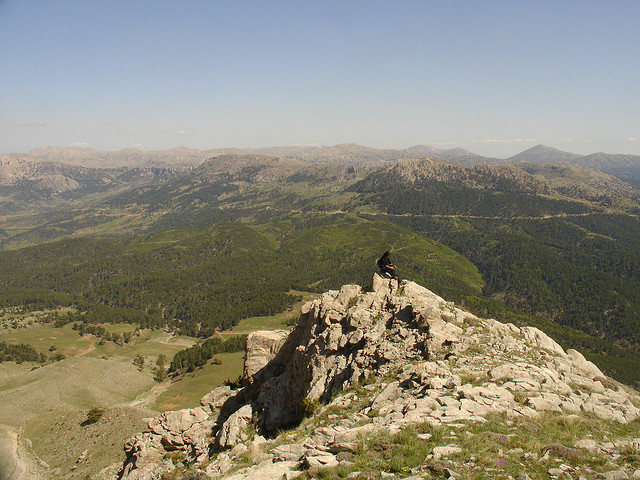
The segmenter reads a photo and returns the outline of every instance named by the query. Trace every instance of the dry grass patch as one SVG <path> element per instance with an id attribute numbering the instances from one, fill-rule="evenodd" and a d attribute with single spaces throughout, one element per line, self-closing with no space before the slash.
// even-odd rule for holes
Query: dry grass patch
<path id="1" fill-rule="evenodd" d="M 123 407 L 106 408 L 100 419 L 94 423 L 86 424 L 87 411 L 59 411 L 47 413 L 34 418 L 25 424 L 23 436 L 30 439 L 32 452 L 48 465 L 51 478 L 72 480 L 83 479 L 88 475 L 93 476 L 109 466 L 117 472 L 125 458 L 123 447 L 125 441 L 136 433 L 144 430 L 145 426 L 143 419 L 153 415 L 152 411 Z"/>

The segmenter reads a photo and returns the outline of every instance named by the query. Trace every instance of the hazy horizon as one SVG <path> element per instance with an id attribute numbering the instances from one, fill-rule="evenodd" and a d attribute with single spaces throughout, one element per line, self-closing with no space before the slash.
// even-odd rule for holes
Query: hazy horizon
<path id="1" fill-rule="evenodd" d="M 405 147 L 396 148 L 384 147 L 375 147 L 347 142 L 349 143 L 331 145 L 311 144 L 303 145 L 299 144 L 285 145 L 278 145 L 255 147 L 239 147 L 235 146 L 204 148 L 196 148 L 185 145 L 178 145 L 171 147 L 159 149 L 128 146 L 122 148 L 112 149 L 101 149 L 90 146 L 71 145 L 67 146 L 55 145 L 41 145 L 27 151 L 21 152 L 0 152 L 0 155 L 10 155 L 14 156 L 27 155 L 34 150 L 45 148 L 64 149 L 72 149 L 103 152 L 118 152 L 131 149 L 145 152 L 166 151 L 183 149 L 199 151 L 222 150 L 257 151 L 263 151 L 275 149 L 300 148 L 331 148 L 346 145 L 356 145 L 361 147 L 378 149 L 383 150 L 407 150 L 411 148 L 420 146 L 436 148 L 441 151 L 451 150 L 462 147 L 436 147 L 432 145 L 422 144 L 415 144 Z M 547 145 L 538 144 L 525 148 L 507 156 L 490 156 L 482 155 L 483 157 L 501 160 L 505 160 L 537 146 L 541 146 L 550 147 Z M 563 152 L 586 156 L 600 153 L 618 155 L 637 155 L 629 152 L 591 152 L 582 154 L 566 150 L 556 149 Z M 477 152 L 465 149 L 471 153 L 481 155 Z"/>

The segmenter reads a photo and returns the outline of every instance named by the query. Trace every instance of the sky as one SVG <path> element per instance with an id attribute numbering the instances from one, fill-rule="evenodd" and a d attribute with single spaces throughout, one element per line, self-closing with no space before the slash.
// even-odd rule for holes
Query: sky
<path id="1" fill-rule="evenodd" d="M 442 148 L 465 148 L 481 155 L 506 158 L 539 144 L 585 155 L 594 152 L 640 154 L 640 0 L 529 0 L 372 1 L 252 0 L 0 0 L 0 153 L 26 152 L 41 145 L 80 146 L 112 151 L 132 147 L 148 151 L 184 146 L 198 149 L 354 143 L 379 148 L 407 148 L 421 143 Z"/>

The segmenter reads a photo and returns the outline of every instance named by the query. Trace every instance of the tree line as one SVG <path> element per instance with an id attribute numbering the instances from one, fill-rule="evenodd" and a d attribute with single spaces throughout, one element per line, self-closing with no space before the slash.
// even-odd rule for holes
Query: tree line
<path id="1" fill-rule="evenodd" d="M 169 368 L 169 373 L 186 373 L 191 372 L 204 365 L 217 354 L 224 353 L 231 353 L 245 350 L 246 346 L 246 335 L 234 335 L 224 340 L 219 337 L 209 338 L 198 344 L 176 353 L 171 362 Z"/>
<path id="2" fill-rule="evenodd" d="M 0 363 L 7 361 L 19 363 L 28 362 L 36 362 L 43 363 L 47 361 L 48 357 L 44 354 L 39 354 L 32 346 L 25 344 L 11 344 L 0 341 Z"/>

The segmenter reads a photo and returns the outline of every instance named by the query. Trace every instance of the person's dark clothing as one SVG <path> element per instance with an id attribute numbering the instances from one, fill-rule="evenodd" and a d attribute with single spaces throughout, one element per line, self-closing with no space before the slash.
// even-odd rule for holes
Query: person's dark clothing
<path id="1" fill-rule="evenodd" d="M 388 274 L 393 277 L 397 279 L 397 275 L 393 266 L 392 268 L 392 262 L 391 262 L 389 257 L 384 257 L 384 256 L 380 258 L 379 258 L 377 262 L 377 264 L 381 272 Z"/>

